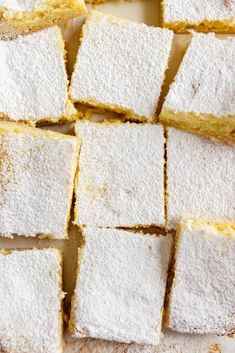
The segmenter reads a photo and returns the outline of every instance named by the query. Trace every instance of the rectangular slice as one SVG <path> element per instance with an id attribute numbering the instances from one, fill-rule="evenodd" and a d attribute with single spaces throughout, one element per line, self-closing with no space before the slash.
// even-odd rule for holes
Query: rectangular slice
<path id="1" fill-rule="evenodd" d="M 179 33 L 183 33 L 193 29 L 193 30 L 201 32 L 235 33 L 235 2 L 232 0 L 179 0 L 177 1 L 173 0 L 162 0 L 162 22 L 163 26 L 171 29 Z"/>
<path id="2" fill-rule="evenodd" d="M 235 147 L 227 144 L 209 140 L 203 137 L 182 131 L 173 128 L 169 128 L 167 142 L 167 192 L 168 196 L 167 205 L 167 229 L 176 229 L 178 221 L 182 218 L 186 218 L 203 217 L 211 219 L 224 220 L 235 220 L 235 189 L 234 185 L 235 169 Z"/>
<path id="3" fill-rule="evenodd" d="M 165 99 L 160 117 L 162 123 L 218 139 L 225 140 L 226 142 L 235 143 L 235 101 L 234 97 L 235 87 L 235 38 L 231 37 L 226 39 L 216 38 L 214 34 L 195 34 L 184 57 L 174 81 L 170 87 L 169 92 Z"/>
<path id="4" fill-rule="evenodd" d="M 62 282 L 61 253 L 57 249 L 47 249 L 41 250 L 33 249 L 35 250 L 15 251 L 0 251 L 0 346 L 2 352 L 33 353 L 58 353 L 63 351 L 63 344 L 62 327 L 63 323 L 62 314 L 62 301 L 63 294 L 61 286 Z"/>
<path id="5" fill-rule="evenodd" d="M 77 178 L 76 187 L 75 224 L 80 225 L 111 227 L 131 227 L 140 225 L 145 226 L 153 225 L 165 226 L 164 207 L 164 135 L 162 125 L 143 125 L 130 123 L 124 124 L 106 124 L 82 122 L 76 122 L 76 133 L 82 142 L 79 160 L 79 170 Z"/>
<path id="6" fill-rule="evenodd" d="M 159 98 L 173 38 L 173 32 L 165 29 L 151 27 L 131 21 L 92 11 L 89 15 L 83 28 L 83 34 L 81 40 L 81 44 L 78 52 L 70 89 L 70 94 L 73 100 L 100 108 L 104 108 L 118 112 L 126 113 L 130 117 L 140 120 L 152 120 L 156 111 Z"/>
<path id="7" fill-rule="evenodd" d="M 0 39 L 11 39 L 18 35 L 38 31 L 44 28 L 63 22 L 80 15 L 87 11 L 84 0 L 30 0 L 25 1 L 19 0 L 14 1 L 4 0 L 0 0 Z"/>
<path id="8" fill-rule="evenodd" d="M 170 301 L 168 309 L 168 326 L 172 329 L 182 332 L 208 334 L 226 335 L 235 333 L 235 305 L 234 290 L 235 268 L 235 223 L 220 223 L 197 220 L 189 220 L 181 223 L 178 232 L 178 237 L 175 258 L 174 278 L 170 296 Z"/>
<path id="9" fill-rule="evenodd" d="M 0 166 L 0 220 L 0 236 L 11 236 L 14 234 L 34 237 L 39 235 L 62 239 L 67 238 L 67 227 L 70 216 L 70 209 L 72 200 L 75 174 L 77 163 L 79 147 L 79 141 L 77 138 L 43 130 L 25 127 L 19 124 L 13 123 L 0 122 L 0 157 L 1 161 Z"/>
<path id="10" fill-rule="evenodd" d="M 64 43 L 59 27 L 54 27 L 35 33 L 26 36 L 22 36 L 10 41 L 0 41 L 0 119 L 16 121 L 24 121 L 33 125 L 37 122 L 56 122 L 62 119 L 67 119 L 71 120 L 76 111 L 68 97 L 68 80 L 65 65 L 65 57 Z"/>
<path id="11" fill-rule="evenodd" d="M 134 342 L 142 344 L 158 344 L 160 339 L 162 318 L 168 267 L 171 249 L 171 236 L 144 235 L 121 230 L 89 228 L 83 229 L 85 243 L 79 254 L 77 281 L 74 296 L 70 321 L 70 330 L 75 337 L 81 338 L 86 336 L 129 343 Z"/>

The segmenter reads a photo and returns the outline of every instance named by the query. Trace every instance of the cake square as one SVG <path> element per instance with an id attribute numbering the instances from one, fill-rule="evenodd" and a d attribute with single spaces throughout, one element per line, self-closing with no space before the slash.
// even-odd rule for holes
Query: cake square
<path id="1" fill-rule="evenodd" d="M 162 123 L 188 130 L 204 135 L 224 140 L 231 143 L 235 143 L 235 101 L 234 97 L 235 85 L 235 38 L 231 37 L 226 39 L 216 38 L 214 34 L 195 34 L 184 57 L 174 81 L 170 87 L 169 93 L 166 97 L 160 116 L 160 120 Z"/>
<path id="2" fill-rule="evenodd" d="M 168 128 L 167 144 L 167 229 L 176 229 L 178 221 L 182 218 L 187 218 L 202 217 L 210 219 L 223 220 L 235 220 L 235 190 L 234 186 L 235 166 L 235 148 L 231 145 L 210 140 L 203 137 L 199 136 L 172 128 Z"/>
<path id="3" fill-rule="evenodd" d="M 125 227 L 157 225 L 162 227 L 165 225 L 164 204 L 164 133 L 161 125 L 139 124 L 130 123 L 124 124 L 104 124 L 84 122 L 76 122 L 76 133 L 82 141 L 79 159 L 79 169 L 76 184 L 75 224 L 82 226 Z"/>
<path id="4" fill-rule="evenodd" d="M 173 38 L 173 32 L 165 29 L 151 27 L 124 19 L 120 19 L 113 16 L 93 11 L 89 15 L 83 28 L 83 34 L 81 40 L 81 44 L 78 52 L 70 89 L 70 94 L 73 100 L 94 106 L 125 113 L 131 118 L 139 120 L 152 120 L 156 111 L 159 98 Z"/>
<path id="5" fill-rule="evenodd" d="M 84 0 L 33 0 L 27 1 L 17 0 L 13 1 L 5 0 L 0 0 L 0 39 L 11 39 L 19 35 L 26 34 L 41 30 L 47 27 L 52 26 L 78 16 L 87 11 Z"/>
<path id="6" fill-rule="evenodd" d="M 163 26 L 171 29 L 179 33 L 187 32 L 191 29 L 201 32 L 235 33 L 235 5 L 234 1 L 210 0 L 181 0 L 176 2 L 175 0 L 162 0 L 162 18 Z"/>
<path id="7" fill-rule="evenodd" d="M 64 58 L 65 52 L 60 27 L 53 27 L 42 31 L 25 36 L 21 36 L 13 40 L 8 41 L 0 40 L 0 118 L 15 121 L 24 121 L 33 125 L 37 122 L 56 122 L 62 119 L 72 119 L 72 115 L 76 113 L 76 111 L 68 97 L 68 82 Z"/>
<path id="8" fill-rule="evenodd" d="M 235 305 L 234 290 L 235 268 L 235 223 L 216 223 L 198 220 L 189 220 L 181 223 L 178 233 L 173 284 L 171 289 L 170 300 L 168 310 L 168 326 L 174 330 L 182 332 L 205 334 L 227 335 L 235 333 Z"/>
<path id="9" fill-rule="evenodd" d="M 79 148 L 79 140 L 75 137 L 38 129 L 26 127 L 21 124 L 0 122 L 0 158 L 1 162 L 0 167 L 0 220 L 0 236 L 11 236 L 14 234 L 33 237 L 40 235 L 54 238 L 63 239 L 67 237 L 67 227 L 70 216 L 70 211 L 73 194 L 74 180 L 77 164 Z"/>
<path id="10" fill-rule="evenodd" d="M 55 353 L 62 352 L 62 327 L 63 323 L 62 314 L 62 302 L 63 294 L 61 286 L 62 280 L 61 255 L 58 249 L 45 249 L 41 250 L 33 249 L 35 250 L 15 251 L 0 251 L 0 345 L 2 352 L 33 353 Z"/>
<path id="11" fill-rule="evenodd" d="M 167 276 L 171 247 L 171 236 L 145 235 L 121 230 L 89 228 L 83 229 L 85 243 L 79 254 L 78 271 L 70 321 L 70 330 L 74 336 L 80 338 L 88 336 L 92 337 L 129 343 L 134 342 L 141 344 L 158 344 L 160 339 L 162 318 Z"/>

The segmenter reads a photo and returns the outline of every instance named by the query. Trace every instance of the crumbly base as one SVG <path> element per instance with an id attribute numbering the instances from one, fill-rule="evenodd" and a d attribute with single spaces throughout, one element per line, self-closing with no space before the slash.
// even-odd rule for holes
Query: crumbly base
<path id="1" fill-rule="evenodd" d="M 163 124 L 186 130 L 215 139 L 224 141 L 231 144 L 235 144 L 235 115 L 231 116 L 218 117 L 208 114 L 200 114 L 180 112 L 176 112 L 172 110 L 168 109 L 163 109 L 160 116 L 160 122 Z"/>
<path id="2" fill-rule="evenodd" d="M 84 0 L 79 0 L 79 2 L 75 0 L 68 0 L 64 1 L 58 0 L 49 0 L 37 8 L 31 11 L 19 12 L 12 12 L 5 10 L 0 12 L 0 40 L 7 40 L 12 39 L 20 35 L 24 35 L 41 30 L 48 27 L 53 26 L 59 23 L 65 22 L 86 12 L 86 8 Z"/>
<path id="3" fill-rule="evenodd" d="M 230 20 L 218 21 L 211 21 L 205 20 L 199 23 L 181 22 L 165 22 L 163 17 L 162 20 L 162 27 L 170 29 L 177 33 L 188 33 L 192 30 L 199 32 L 209 33 L 210 32 L 229 34 L 235 33 L 235 25 L 234 21 Z"/>

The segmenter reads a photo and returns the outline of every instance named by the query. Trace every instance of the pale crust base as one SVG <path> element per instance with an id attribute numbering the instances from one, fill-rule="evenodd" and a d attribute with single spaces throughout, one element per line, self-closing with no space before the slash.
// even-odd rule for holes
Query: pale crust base
<path id="1" fill-rule="evenodd" d="M 24 21 L 23 23 L 16 20 L 5 19 L 0 15 L 0 40 L 8 40 L 13 39 L 20 35 L 25 35 L 42 30 L 43 29 L 61 23 L 65 22 L 73 18 L 81 15 L 86 12 L 86 7 L 82 5 L 75 9 L 64 9 L 62 13 L 62 11 L 54 12 L 49 15 L 41 16 L 35 18 L 35 21 Z"/>
<path id="2" fill-rule="evenodd" d="M 206 20 L 199 23 L 181 22 L 164 22 L 164 19 L 162 22 L 162 27 L 170 29 L 177 33 L 188 33 L 192 30 L 199 32 L 209 33 L 210 32 L 229 34 L 231 34 L 235 33 L 235 25 L 234 21 L 208 21 Z"/>
<path id="3" fill-rule="evenodd" d="M 172 126 L 181 129 L 186 130 L 215 139 L 224 141 L 231 144 L 235 144 L 235 115 L 230 116 L 218 117 L 211 115 L 207 115 L 191 113 L 177 112 L 171 111 L 173 110 L 163 109 L 160 115 L 160 121 L 162 124 Z"/>

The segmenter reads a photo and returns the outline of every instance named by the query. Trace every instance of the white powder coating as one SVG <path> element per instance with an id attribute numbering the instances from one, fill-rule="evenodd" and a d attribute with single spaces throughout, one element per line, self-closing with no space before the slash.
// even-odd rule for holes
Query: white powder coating
<path id="1" fill-rule="evenodd" d="M 175 276 L 172 288 L 171 299 L 169 310 L 169 327 L 175 330 L 182 332 L 225 335 L 230 334 L 235 332 L 235 307 L 234 290 L 235 268 L 235 228 L 230 236 L 225 235 L 212 225 L 192 225 L 190 221 L 184 224 L 179 236 L 179 239 L 176 256 L 175 271 Z"/>
<path id="2" fill-rule="evenodd" d="M 24 11 L 29 11 L 34 9 L 36 5 L 43 3 L 48 2 L 48 0 L 0 0 L 0 9 L 9 9 L 13 11 L 23 12 Z"/>
<path id="3" fill-rule="evenodd" d="M 167 209 L 167 226 L 169 229 L 176 228 L 178 222 L 181 218 L 206 217 L 204 218 L 214 219 L 235 220 L 235 150 L 234 146 L 214 141 L 172 128 L 168 128 L 167 153 L 168 200 Z"/>
<path id="4" fill-rule="evenodd" d="M 92 337 L 129 343 L 134 342 L 142 344 L 157 344 L 160 339 L 162 315 L 171 245 L 171 237 L 167 236 L 143 235 L 119 230 L 87 228 L 83 230 L 85 238 L 85 245 L 82 251 L 82 257 L 79 262 L 79 269 L 72 312 L 72 318 L 74 318 L 74 336 L 79 337 Z"/>
<path id="5" fill-rule="evenodd" d="M 62 336 L 62 321 L 60 315 L 60 306 L 61 290 L 60 286 L 61 278 L 60 255 L 59 251 L 51 248 L 46 250 L 39 250 L 15 251 L 5 255 L 0 254 L 0 347 L 2 352 L 33 353 L 57 353 L 62 352 L 61 344 Z"/>
<path id="6" fill-rule="evenodd" d="M 76 189 L 75 222 L 78 225 L 106 226 L 111 227 L 124 226 L 149 225 L 153 224 L 161 226 L 165 226 L 164 209 L 164 134 L 162 125 L 118 124 L 105 124 L 77 122 L 75 131 L 82 141 L 82 145 L 79 160 L 79 170 Z"/>
<path id="7" fill-rule="evenodd" d="M 59 27 L 53 27 L 42 31 L 25 36 L 21 36 L 16 39 L 9 41 L 0 41 L 0 115 L 3 114 L 15 121 L 22 120 L 35 122 L 39 120 L 58 120 L 66 115 L 66 103 L 68 99 L 67 84 L 67 76 L 65 68 L 64 55 L 64 44 Z"/>
<path id="8" fill-rule="evenodd" d="M 85 26 L 83 28 L 83 36 L 78 54 L 70 90 L 72 98 L 77 101 L 89 101 L 95 105 L 103 104 L 124 111 L 132 113 L 140 117 L 151 119 L 155 113 L 167 64 L 173 36 L 173 32 L 165 29 L 156 28 L 133 22 L 117 18 L 94 11 L 88 16 Z"/>
<path id="9" fill-rule="evenodd" d="M 178 112 L 189 112 L 199 114 L 210 114 L 216 117 L 235 115 L 235 64 L 235 38 L 231 37 L 226 39 L 217 39 L 213 33 L 209 34 L 194 34 L 190 45 L 184 57 L 178 72 L 166 98 L 163 109 L 169 109 Z"/>
<path id="10" fill-rule="evenodd" d="M 173 22 L 183 22 L 197 24 L 205 20 L 210 21 L 216 21 L 231 20 L 235 21 L 235 4 L 234 0 L 176 0 L 163 0 L 164 8 L 164 22 L 170 23 Z"/>
<path id="11" fill-rule="evenodd" d="M 24 236 L 34 236 L 41 234 L 62 239 L 67 236 L 67 224 L 69 216 L 73 191 L 73 184 L 76 166 L 76 161 L 78 157 L 78 147 L 76 139 L 77 138 L 56 134 L 57 138 L 47 138 L 42 136 L 34 137 L 29 134 L 8 132 L 1 131 L 1 124 L 0 126 L 0 155 L 1 159 L 0 170 L 0 234 L 3 236 L 10 236 L 15 233 Z"/>

